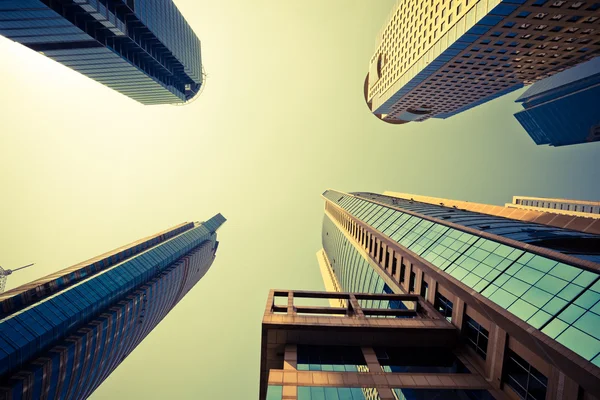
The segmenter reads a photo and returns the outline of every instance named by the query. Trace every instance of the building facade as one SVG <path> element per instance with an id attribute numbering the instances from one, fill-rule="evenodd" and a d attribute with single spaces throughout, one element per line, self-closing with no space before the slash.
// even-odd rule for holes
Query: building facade
<path id="1" fill-rule="evenodd" d="M 453 325 L 437 312 L 433 306 L 417 295 L 347 293 L 271 290 L 262 323 L 260 386 L 259 400 L 490 400 L 501 398 L 502 393 L 493 387 L 467 358 L 458 351 L 458 336 Z M 330 306 L 304 306 L 306 300 L 334 300 Z M 389 308 L 388 303 L 403 303 L 404 308 Z"/>
<path id="2" fill-rule="evenodd" d="M 459 338 L 459 346 L 453 351 L 464 356 L 468 362 L 495 390 L 487 392 L 497 399 L 589 400 L 600 399 L 600 338 L 597 328 L 600 324 L 600 236 L 562 228 L 470 211 L 456 207 L 370 193 L 345 193 L 328 189 L 323 195 L 326 201 L 322 235 L 324 252 L 330 273 L 324 275 L 324 279 L 334 279 L 342 291 L 351 292 L 418 294 L 438 311 L 454 328 Z M 404 309 L 403 303 L 388 302 L 387 308 L 393 310 Z M 380 307 L 386 308 L 385 304 L 370 305 L 363 301 L 360 306 L 364 308 Z"/>
<path id="3" fill-rule="evenodd" d="M 542 212 L 557 214 L 568 215 L 579 217 L 595 219 L 600 219 L 600 202 L 576 200 L 534 197 L 518 196 L 514 196 L 512 203 L 507 203 L 506 207 L 515 209 L 534 210 Z"/>
<path id="4" fill-rule="evenodd" d="M 12 400 L 29 399 L 86 399 L 101 384 L 204 275 L 212 264 L 218 246 L 216 231 L 226 221 L 220 213 L 207 221 L 200 223 L 185 223 L 6 292 L 0 295 L 0 399 Z"/>
<path id="5" fill-rule="evenodd" d="M 364 86 L 365 100 L 371 112 L 386 122 L 400 124 L 412 121 L 423 121 L 429 118 L 447 118 L 561 71 L 593 57 L 600 52 L 598 33 L 600 26 L 600 4 L 588 1 L 521 0 L 439 0 L 429 1 L 409 0 L 398 2 L 377 38 L 376 50 L 371 60 Z"/>
<path id="6" fill-rule="evenodd" d="M 0 0 L 0 34 L 85 75 L 143 104 L 179 104 L 188 102 L 198 94 L 203 83 L 200 41 L 175 5 L 172 0 Z"/>
<path id="7" fill-rule="evenodd" d="M 536 144 L 543 145 L 560 146 L 600 141 L 600 106 L 597 101 L 600 97 L 600 56 L 594 59 L 535 83 L 516 100 L 523 104 L 524 110 L 515 114 L 516 118 L 531 137 Z"/>
<path id="8" fill-rule="evenodd" d="M 457 209 L 485 214 L 561 228 L 566 228 L 570 230 L 595 234 L 600 234 L 600 203 L 589 201 L 544 198 L 520 196 L 513 196 L 513 202 L 500 206 L 457 200 L 388 191 L 384 191 L 384 195 L 401 199 L 436 205 L 441 205 Z"/>

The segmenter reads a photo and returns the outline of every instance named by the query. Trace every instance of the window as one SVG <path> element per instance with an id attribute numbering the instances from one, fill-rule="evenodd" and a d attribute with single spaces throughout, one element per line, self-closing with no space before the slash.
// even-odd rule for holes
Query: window
<path id="1" fill-rule="evenodd" d="M 547 382 L 547 377 L 542 374 L 510 349 L 507 350 L 504 367 L 504 381 L 509 386 L 518 394 L 521 399 L 526 400 L 544 400 L 546 396 Z"/>
<path id="2" fill-rule="evenodd" d="M 428 284 L 426 281 L 426 276 L 423 272 L 422 276 L 422 280 L 420 292 L 420 296 L 421 296 L 425 299 L 427 299 L 428 289 Z"/>
<path id="3" fill-rule="evenodd" d="M 466 339 L 467 344 L 475 350 L 477 354 L 485 360 L 487 355 L 487 351 L 489 332 L 473 319 L 466 314 L 465 317 L 463 329 L 463 333 Z"/>
<path id="4" fill-rule="evenodd" d="M 405 277 L 406 267 L 404 263 L 401 264 L 400 277 L 400 283 L 404 283 L 405 279 Z"/>
<path id="5" fill-rule="evenodd" d="M 414 293 L 415 289 L 415 281 L 416 277 L 415 272 L 411 271 L 410 273 L 409 286 L 409 293 Z"/>
<path id="6" fill-rule="evenodd" d="M 446 298 L 442 295 L 437 292 L 434 303 L 434 307 L 450 322 L 452 321 L 452 317 L 453 303 Z"/>

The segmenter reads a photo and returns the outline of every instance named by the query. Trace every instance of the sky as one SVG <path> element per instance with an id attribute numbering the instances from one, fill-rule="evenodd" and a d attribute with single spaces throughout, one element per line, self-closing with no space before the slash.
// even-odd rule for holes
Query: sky
<path id="1" fill-rule="evenodd" d="M 212 269 L 145 340 L 96 391 L 90 399 L 250 399 L 258 396 L 261 321 L 270 288 L 324 290 L 315 256 L 320 247 L 324 189 L 382 192 L 388 190 L 494 204 L 508 203 L 513 195 L 522 195 L 599 200 L 600 142 L 559 148 L 536 146 L 512 115 L 521 109 L 514 101 L 522 90 L 451 118 L 390 126 L 370 115 L 361 92 L 377 34 L 395 2 L 391 0 L 222 1 L 180 0 L 174 1 L 202 41 L 203 62 L 208 75 L 202 95 L 189 106 L 143 106 L 47 58 L 0 37 L 0 257 L 0 264 L 6 269 L 33 262 L 37 265 L 10 277 L 7 290 L 185 221 L 206 220 L 220 211 L 228 220 L 217 234 L 221 243 Z"/>

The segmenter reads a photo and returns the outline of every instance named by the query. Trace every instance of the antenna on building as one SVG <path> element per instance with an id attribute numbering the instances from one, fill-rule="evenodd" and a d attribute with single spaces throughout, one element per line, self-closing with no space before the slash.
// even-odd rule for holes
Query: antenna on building
<path id="1" fill-rule="evenodd" d="M 0 265 L 0 294 L 4 292 L 7 279 L 8 276 L 17 271 L 20 270 L 30 267 L 34 265 L 34 263 L 32 263 L 12 270 L 10 269 L 5 270 Z"/>

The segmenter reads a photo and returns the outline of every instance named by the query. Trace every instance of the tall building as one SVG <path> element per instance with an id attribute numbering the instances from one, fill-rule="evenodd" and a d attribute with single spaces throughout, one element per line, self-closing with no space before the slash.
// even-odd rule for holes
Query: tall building
<path id="1" fill-rule="evenodd" d="M 534 197 L 518 196 L 514 196 L 512 203 L 507 203 L 505 207 L 529 210 L 534 210 L 547 213 L 567 215 L 586 218 L 600 219 L 600 201 L 588 201 Z"/>
<path id="2" fill-rule="evenodd" d="M 200 42 L 172 0 L 0 0 L 0 34 L 87 76 L 143 104 L 178 104 L 188 102 L 197 95 L 203 83 Z"/>
<path id="3" fill-rule="evenodd" d="M 6 292 L 0 295 L 0 399 L 85 399 L 99 386 L 204 275 L 212 264 L 218 245 L 216 231 L 226 220 L 220 213 L 205 222 L 182 224 Z"/>
<path id="4" fill-rule="evenodd" d="M 535 83 L 517 99 L 525 109 L 514 115 L 536 144 L 541 145 L 548 144 L 552 146 L 559 146 L 600 141 L 600 105 L 598 101 L 600 97 L 600 56 L 594 59 Z"/>
<path id="5" fill-rule="evenodd" d="M 365 99 L 371 112 L 384 121 L 395 124 L 425 120 L 429 118 L 447 118 L 561 71 L 592 57 L 600 52 L 600 44 L 596 37 L 600 24 L 600 4 L 595 2 L 542 0 L 408 0 L 398 2 L 377 38 L 376 50 L 371 60 L 364 86 Z"/>
<path id="6" fill-rule="evenodd" d="M 454 328 L 460 342 L 453 354 L 463 356 L 468 364 L 467 369 L 477 371 L 497 392 L 488 391 L 496 399 L 562 399 L 585 400 L 600 399 L 600 293 L 600 235 L 470 211 L 456 207 L 370 193 L 345 193 L 329 189 L 325 194 L 325 214 L 323 225 L 323 256 L 328 264 L 324 280 L 334 279 L 342 292 L 363 292 L 379 294 L 417 294 L 435 308 Z M 403 302 L 369 303 L 356 297 L 361 308 L 407 309 Z"/>
<path id="7" fill-rule="evenodd" d="M 420 202 L 435 205 L 440 205 L 457 209 L 469 211 L 523 221 L 588 233 L 600 234 L 600 202 L 576 200 L 555 199 L 519 196 L 513 196 L 513 203 L 507 203 L 503 206 L 492 205 L 456 200 L 419 195 L 386 191 L 384 195 L 401 199 Z"/>

